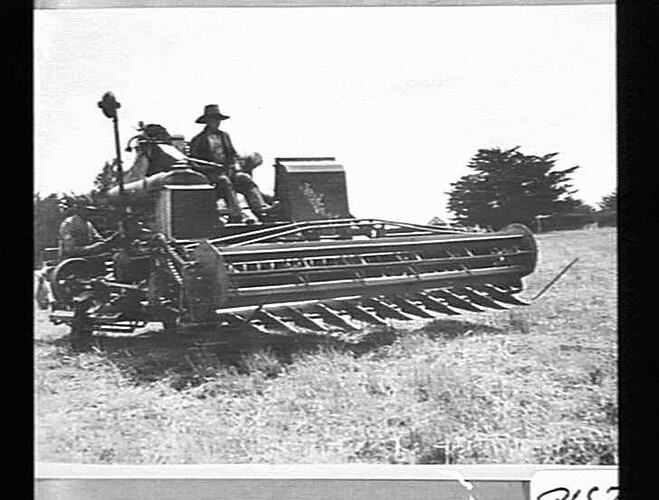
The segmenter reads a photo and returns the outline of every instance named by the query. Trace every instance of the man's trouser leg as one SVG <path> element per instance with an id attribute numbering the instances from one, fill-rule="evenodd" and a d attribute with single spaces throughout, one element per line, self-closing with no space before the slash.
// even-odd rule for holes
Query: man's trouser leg
<path id="1" fill-rule="evenodd" d="M 265 202 L 261 193 L 251 177 L 247 174 L 243 172 L 239 172 L 233 176 L 233 182 L 238 192 L 244 195 L 252 212 L 260 219 L 265 215 L 264 211 L 270 208 Z"/>
<path id="2" fill-rule="evenodd" d="M 224 175 L 220 175 L 216 180 L 216 189 L 219 196 L 225 200 L 229 215 L 230 222 L 242 222 L 243 216 L 234 187 L 230 179 Z"/>

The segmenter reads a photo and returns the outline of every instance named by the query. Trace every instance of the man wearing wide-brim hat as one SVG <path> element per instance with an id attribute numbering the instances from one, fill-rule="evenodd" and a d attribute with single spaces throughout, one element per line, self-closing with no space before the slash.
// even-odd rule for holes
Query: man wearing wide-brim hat
<path id="1" fill-rule="evenodd" d="M 230 117 L 221 113 L 217 104 L 210 104 L 205 106 L 203 113 L 195 122 L 206 124 L 204 130 L 190 140 L 190 156 L 194 161 L 195 158 L 223 165 L 226 168 L 213 172 L 211 181 L 215 184 L 218 195 L 226 201 L 230 222 L 243 222 L 243 215 L 236 195 L 237 191 L 245 196 L 252 212 L 260 219 L 265 215 L 270 206 L 266 204 L 261 193 L 250 175 L 246 172 L 241 170 L 239 162 L 240 158 L 233 145 L 228 133 L 219 129 L 221 122 Z"/>
<path id="2" fill-rule="evenodd" d="M 76 197 L 64 197 L 59 200 L 60 210 L 68 215 L 61 223 L 59 229 L 59 258 L 81 257 L 94 255 L 110 250 L 122 236 L 117 232 L 106 238 L 102 237 L 90 220 L 90 212 L 93 208 L 91 200 L 84 196 Z"/>

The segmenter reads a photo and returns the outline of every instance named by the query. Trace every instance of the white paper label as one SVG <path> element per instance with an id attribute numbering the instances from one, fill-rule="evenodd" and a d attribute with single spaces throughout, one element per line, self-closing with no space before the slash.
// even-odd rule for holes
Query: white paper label
<path id="1" fill-rule="evenodd" d="M 577 468 L 573 469 L 549 470 L 540 471 L 531 476 L 530 487 L 530 500 L 617 500 L 619 492 L 618 467 L 602 468 L 585 469 Z"/>

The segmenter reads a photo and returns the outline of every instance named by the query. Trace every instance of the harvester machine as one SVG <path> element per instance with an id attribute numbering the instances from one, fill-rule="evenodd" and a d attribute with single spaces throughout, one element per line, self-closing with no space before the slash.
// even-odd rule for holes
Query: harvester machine
<path id="1" fill-rule="evenodd" d="M 210 325 L 214 328 L 256 330 L 268 333 L 310 332 L 333 335 L 362 329 L 366 325 L 384 326 L 393 321 L 424 319 L 488 310 L 499 310 L 526 303 L 517 296 L 522 289 L 522 278 L 534 270 L 538 252 L 533 234 L 523 225 L 513 224 L 498 232 L 478 232 L 444 226 L 424 225 L 353 217 L 349 211 L 344 168 L 331 157 L 275 159 L 275 198 L 279 209 L 276 221 L 234 224 L 224 222 L 214 187 L 205 174 L 179 162 L 168 169 L 107 192 L 108 204 L 121 200 L 122 209 L 145 214 L 138 227 L 120 250 L 98 256 L 66 259 L 56 262 L 48 275 L 54 298 L 50 317 L 53 322 L 71 325 L 73 338 L 86 337 L 93 332 L 131 332 L 149 322 L 162 322 L 169 331 L 186 332 L 189 325 Z"/>

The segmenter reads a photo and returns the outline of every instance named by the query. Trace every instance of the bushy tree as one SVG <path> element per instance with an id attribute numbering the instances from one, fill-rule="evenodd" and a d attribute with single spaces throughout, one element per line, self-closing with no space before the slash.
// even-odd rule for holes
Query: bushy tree
<path id="1" fill-rule="evenodd" d="M 106 161 L 100 173 L 95 177 L 94 184 L 94 193 L 105 193 L 108 189 L 116 184 L 117 180 L 116 158 L 110 162 Z"/>
<path id="2" fill-rule="evenodd" d="M 604 196 L 598 204 L 598 208 L 603 212 L 617 212 L 617 190 L 614 190 L 610 195 Z"/>
<path id="3" fill-rule="evenodd" d="M 448 209 L 453 213 L 455 222 L 470 226 L 476 225 L 493 229 L 499 229 L 513 222 L 518 222 L 532 226 L 536 216 L 573 212 L 582 212 L 589 209 L 584 203 L 571 197 L 575 191 L 570 185 L 570 175 L 580 167 L 576 166 L 562 170 L 554 170 L 555 157 L 559 153 L 553 153 L 542 156 L 524 155 L 516 147 L 508 150 L 494 149 L 480 149 L 467 166 L 474 171 L 451 184 L 452 189 L 449 193 Z"/>

